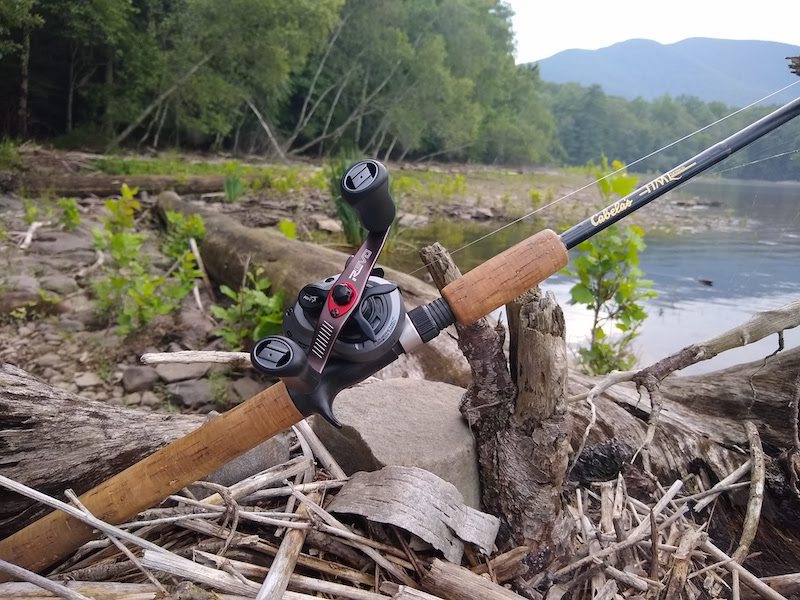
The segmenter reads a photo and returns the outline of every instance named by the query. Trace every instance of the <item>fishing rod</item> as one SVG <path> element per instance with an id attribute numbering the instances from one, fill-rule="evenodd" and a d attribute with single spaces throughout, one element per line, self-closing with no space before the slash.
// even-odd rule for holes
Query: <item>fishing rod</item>
<path id="1" fill-rule="evenodd" d="M 315 412 L 340 427 L 331 407 L 336 395 L 432 339 L 453 323 L 469 324 L 495 310 L 562 269 L 568 262 L 567 251 L 800 114 L 800 97 L 667 172 L 560 234 L 545 229 L 500 253 L 444 287 L 440 298 L 406 312 L 399 286 L 386 279 L 376 263 L 396 213 L 390 194 L 387 169 L 375 160 L 362 160 L 348 169 L 341 178 L 342 196 L 354 209 L 369 235 L 356 253 L 348 259 L 342 272 L 304 286 L 284 316 L 283 335 L 271 335 L 257 341 L 250 354 L 254 368 L 280 380 L 269 388 L 136 463 L 80 496 L 81 503 L 97 518 L 110 523 L 124 522 Z M 63 512 L 54 511 L 0 542 L 0 558 L 35 572 L 62 561 L 94 536 L 92 527 Z"/>

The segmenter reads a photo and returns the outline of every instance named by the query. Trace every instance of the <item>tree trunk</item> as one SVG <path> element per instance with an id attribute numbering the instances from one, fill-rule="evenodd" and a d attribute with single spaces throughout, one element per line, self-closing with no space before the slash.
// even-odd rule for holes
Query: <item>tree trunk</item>
<path id="1" fill-rule="evenodd" d="M 503 544 L 510 546 L 528 545 L 535 554 L 562 554 L 567 546 L 571 522 L 562 511 L 561 495 L 567 469 L 570 425 L 566 402 L 567 365 L 563 314 L 552 295 L 543 295 L 537 288 L 524 295 L 508 307 L 510 340 L 510 373 L 503 349 L 503 336 L 484 319 L 470 326 L 458 326 L 459 344 L 471 367 L 473 380 L 462 402 L 462 411 L 475 434 L 479 458 L 483 503 L 487 510 L 501 518 L 505 527 Z M 443 287 L 461 275 L 449 255 L 438 243 L 420 252 L 438 287 Z"/>
<path id="2" fill-rule="evenodd" d="M 29 84 L 29 70 L 31 43 L 30 32 L 30 27 L 24 27 L 20 63 L 20 91 L 18 109 L 18 129 L 20 137 L 23 139 L 28 136 L 28 106 Z"/>
<path id="3" fill-rule="evenodd" d="M 208 53 L 176 80 L 173 83 L 170 87 L 165 90 L 149 104 L 145 108 L 125 129 L 110 142 L 106 150 L 108 152 L 120 145 L 144 120 L 149 114 L 187 81 L 207 62 L 212 58 L 213 53 Z"/>

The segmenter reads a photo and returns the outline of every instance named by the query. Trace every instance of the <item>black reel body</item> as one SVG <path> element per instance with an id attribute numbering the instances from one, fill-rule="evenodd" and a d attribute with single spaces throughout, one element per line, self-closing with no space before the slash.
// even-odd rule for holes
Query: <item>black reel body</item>
<path id="1" fill-rule="evenodd" d="M 362 298 L 333 346 L 331 357 L 356 362 L 372 362 L 377 360 L 397 343 L 401 335 L 406 313 L 400 291 L 396 285 L 381 277 L 372 274 L 369 279 Z M 285 312 L 283 325 L 284 335 L 298 343 L 307 353 L 321 312 L 325 308 L 329 293 L 338 275 L 307 285 L 301 290 L 294 305 Z"/>
<path id="2" fill-rule="evenodd" d="M 418 307 L 407 316 L 400 291 L 396 285 L 382 277 L 383 271 L 376 264 L 396 214 L 389 190 L 388 174 L 381 163 L 367 158 L 350 167 L 341 179 L 341 195 L 355 211 L 369 235 L 345 264 L 343 272 L 305 286 L 292 306 L 284 314 L 283 335 L 272 335 L 257 341 L 251 352 L 252 365 L 260 371 L 283 381 L 295 405 L 304 416 L 319 413 L 335 426 L 340 426 L 332 411 L 332 402 L 338 392 L 359 382 L 397 359 L 400 354 L 426 341 L 438 332 L 436 317 L 438 312 Z M 421 326 L 425 334 L 421 337 L 417 332 Z"/>

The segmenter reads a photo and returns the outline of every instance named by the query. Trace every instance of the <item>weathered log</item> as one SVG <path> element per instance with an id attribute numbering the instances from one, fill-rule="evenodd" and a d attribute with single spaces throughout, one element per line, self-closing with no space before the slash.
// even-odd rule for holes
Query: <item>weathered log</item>
<path id="1" fill-rule="evenodd" d="M 757 535 L 750 552 L 761 554 L 745 564 L 763 576 L 800 571 L 800 495 L 793 482 L 794 459 L 786 453 L 791 451 L 792 424 L 797 418 L 791 403 L 799 392 L 797 384 L 800 373 L 800 348 L 793 348 L 768 359 L 740 365 L 716 372 L 688 377 L 669 376 L 661 384 L 663 403 L 649 455 L 652 475 L 663 481 L 684 478 L 694 473 L 712 484 L 732 472 L 749 458 L 744 418 L 757 425 L 766 453 L 766 491 Z M 628 466 L 645 439 L 651 407 L 647 394 L 640 396 L 631 382 L 610 388 L 593 401 L 596 418 L 588 433 L 585 447 L 570 477 L 584 483 L 612 479 L 622 468 L 627 470 L 630 491 L 636 475 L 636 468 Z M 718 544 L 736 546 L 741 534 L 747 507 L 748 493 L 746 488 L 721 496 L 714 509 L 710 532 Z M 583 399 L 570 403 L 570 412 L 575 422 L 570 439 L 576 448 L 591 420 L 592 409 Z M 578 374 L 570 374 L 570 394 L 582 395 L 599 382 L 595 379 Z M 654 484 L 649 476 L 642 474 L 640 481 L 645 488 Z"/>
<path id="2" fill-rule="evenodd" d="M 12 365 L 0 365 L 0 473 L 51 495 L 60 495 L 66 487 L 82 493 L 169 442 L 193 430 L 203 422 L 204 416 L 173 414 L 167 415 L 128 409 L 91 401 L 44 383 Z M 48 508 L 4 490 L 0 490 L 0 539 L 47 512 Z"/>
<path id="3" fill-rule="evenodd" d="M 255 229 L 244 226 L 228 216 L 208 210 L 204 206 L 183 201 L 174 193 L 167 192 L 159 195 L 156 207 L 161 216 L 166 211 L 203 215 L 206 233 L 199 246 L 208 275 L 217 282 L 236 287 L 240 285 L 246 265 L 251 268 L 262 267 L 275 290 L 283 290 L 289 299 L 295 298 L 300 289 L 307 284 L 341 272 L 348 256 L 336 250 L 288 238 L 274 229 Z M 441 335 L 411 355 L 401 357 L 397 365 L 390 365 L 387 371 L 396 375 L 410 373 L 422 376 L 426 379 L 466 386 L 469 379 L 467 365 L 453 340 L 448 335 Z M 386 278 L 400 286 L 407 309 L 430 302 L 439 297 L 435 288 L 414 277 L 393 269 L 385 268 Z"/>
<path id="4" fill-rule="evenodd" d="M 132 188 L 136 187 L 151 194 L 156 194 L 165 190 L 172 190 L 182 194 L 195 194 L 221 192 L 224 186 L 224 176 L 218 175 L 189 176 L 153 175 L 124 175 L 80 174 L 58 175 L 52 174 L 45 177 L 31 174 L 22 174 L 11 177 L 3 183 L 3 191 L 14 191 L 33 195 L 50 194 L 70 196 L 111 196 L 119 194 L 121 186 L 125 183 Z"/>

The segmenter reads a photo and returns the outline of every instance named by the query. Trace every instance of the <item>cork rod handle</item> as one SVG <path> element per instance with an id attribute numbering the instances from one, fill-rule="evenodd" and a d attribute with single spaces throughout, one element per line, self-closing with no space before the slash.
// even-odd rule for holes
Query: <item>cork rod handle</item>
<path id="1" fill-rule="evenodd" d="M 260 443 L 303 419 L 293 403 L 283 383 L 279 382 L 231 410 L 207 422 L 194 431 L 164 447 L 80 496 L 81 502 L 99 519 L 115 524 L 129 520 L 142 511 L 160 502 L 170 495 L 205 476 Z M 54 511 L 0 542 L 0 558 L 32 571 L 40 571 L 66 558 L 83 544 L 94 538 L 91 527 L 60 511 Z"/>
<path id="2" fill-rule="evenodd" d="M 558 234 L 551 230 L 543 230 L 495 256 L 446 286 L 442 291 L 442 295 L 448 303 L 458 322 L 462 324 L 470 324 L 517 297 L 530 288 L 551 276 L 566 266 L 568 259 L 567 249 Z"/>

